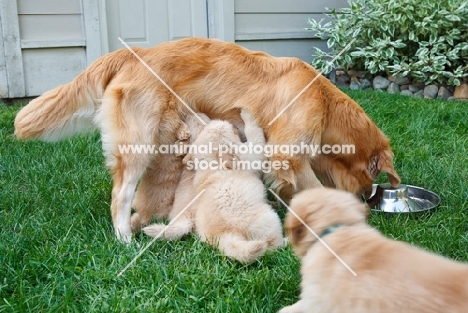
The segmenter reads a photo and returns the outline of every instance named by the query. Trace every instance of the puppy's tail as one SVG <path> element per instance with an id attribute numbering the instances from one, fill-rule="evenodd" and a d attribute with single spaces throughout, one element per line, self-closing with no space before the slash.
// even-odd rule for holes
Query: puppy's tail
<path id="1" fill-rule="evenodd" d="M 247 240 L 241 236 L 232 234 L 224 234 L 219 238 L 218 247 L 226 256 L 238 260 L 239 262 L 246 263 L 250 262 L 263 256 L 268 248 L 268 245 L 266 241 L 256 240 L 251 241 Z"/>
<path id="2" fill-rule="evenodd" d="M 121 67 L 125 58 L 120 56 L 130 52 L 119 50 L 98 59 L 70 83 L 56 87 L 33 100 L 18 113 L 15 119 L 15 134 L 18 139 L 39 139 L 45 141 L 55 141 L 87 131 L 95 129 L 96 127 L 93 122 L 94 115 L 107 85 Z"/>

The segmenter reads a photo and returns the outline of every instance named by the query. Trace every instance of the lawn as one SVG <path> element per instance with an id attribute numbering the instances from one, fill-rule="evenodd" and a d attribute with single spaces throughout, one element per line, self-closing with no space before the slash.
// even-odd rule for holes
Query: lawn
<path id="1" fill-rule="evenodd" d="M 98 135 L 94 134 L 78 137 L 58 143 L 20 142 L 13 137 L 13 121 L 19 106 L 7 107 L 0 105 L 0 312 L 260 312 L 273 312 L 296 301 L 299 293 L 299 263 L 290 248 L 278 250 L 251 264 L 243 265 L 225 258 L 216 250 L 203 244 L 194 236 L 171 242 L 156 242 L 120 277 L 116 276 L 150 240 L 144 236 L 137 237 L 138 245 L 124 246 L 115 240 L 109 213 L 111 185 L 110 177 L 105 168 Z M 439 194 L 442 200 L 440 207 L 435 212 L 416 217 L 401 215 L 390 218 L 381 214 L 372 214 L 369 222 L 390 238 L 408 242 L 447 257 L 461 261 L 468 261 L 468 109 L 467 103 L 410 98 L 371 91 L 345 91 L 359 103 L 376 123 L 390 137 L 395 157 L 395 167 L 402 178 L 402 182 L 427 188 Z M 381 175 L 378 181 L 385 181 L 386 175 Z"/>

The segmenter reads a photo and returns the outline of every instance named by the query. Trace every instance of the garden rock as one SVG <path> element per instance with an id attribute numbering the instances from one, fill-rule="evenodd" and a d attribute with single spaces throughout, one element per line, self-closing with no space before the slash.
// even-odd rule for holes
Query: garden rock
<path id="1" fill-rule="evenodd" d="M 463 84 L 461 85 L 456 87 L 454 91 L 454 97 L 458 99 L 468 99 L 468 84 Z"/>
<path id="2" fill-rule="evenodd" d="M 360 71 L 356 72 L 355 76 L 360 79 L 361 79 L 365 78 L 367 73 L 364 71 Z"/>
<path id="3" fill-rule="evenodd" d="M 381 76 L 376 76 L 373 81 L 373 85 L 374 89 L 384 89 L 388 87 L 390 83 L 391 82 L 387 79 Z"/>
<path id="4" fill-rule="evenodd" d="M 328 76 L 329 80 L 334 84 L 336 84 L 336 71 L 335 69 L 331 71 Z"/>
<path id="5" fill-rule="evenodd" d="M 409 85 L 407 84 L 402 85 L 400 86 L 400 90 L 408 90 L 409 89 Z"/>
<path id="6" fill-rule="evenodd" d="M 349 88 L 353 90 L 357 90 L 361 89 L 361 85 L 360 83 L 356 81 L 352 81 L 349 86 Z"/>
<path id="7" fill-rule="evenodd" d="M 423 92 L 424 98 L 432 99 L 436 98 L 436 97 L 438 93 L 438 87 L 435 85 L 429 85 L 424 88 L 424 94 Z"/>
<path id="8" fill-rule="evenodd" d="M 409 90 L 414 93 L 418 92 L 420 89 L 418 86 L 414 85 L 409 85 L 408 90 Z"/>
<path id="9" fill-rule="evenodd" d="M 350 82 L 350 77 L 346 74 L 344 74 L 337 77 L 337 81 L 336 85 L 340 87 L 344 86 L 348 86 L 349 80 Z"/>
<path id="10" fill-rule="evenodd" d="M 395 84 L 400 85 L 404 85 L 409 84 L 409 78 L 405 76 L 406 77 L 400 77 L 395 79 Z"/>
<path id="11" fill-rule="evenodd" d="M 447 98 L 451 96 L 451 95 L 450 91 L 446 88 L 442 86 L 442 88 L 441 86 L 438 92 L 437 98 L 442 99 L 449 99 Z"/>
<path id="12" fill-rule="evenodd" d="M 367 79 L 363 79 L 361 83 L 361 89 L 366 89 L 371 87 L 372 86 L 370 81 Z"/>
<path id="13" fill-rule="evenodd" d="M 348 75 L 352 77 L 352 76 L 356 76 L 357 72 L 356 70 L 349 70 L 347 73 Z"/>
<path id="14" fill-rule="evenodd" d="M 387 89 L 387 92 L 391 94 L 399 93 L 400 91 L 399 86 L 395 83 L 391 82 L 393 83 L 390 83 Z"/>
<path id="15" fill-rule="evenodd" d="M 413 93 L 413 96 L 421 98 L 423 98 L 424 95 L 424 91 L 422 90 L 420 90 L 415 93 Z"/>
<path id="16" fill-rule="evenodd" d="M 402 90 L 400 94 L 405 96 L 409 96 L 414 95 L 412 94 L 414 93 L 409 90 Z"/>

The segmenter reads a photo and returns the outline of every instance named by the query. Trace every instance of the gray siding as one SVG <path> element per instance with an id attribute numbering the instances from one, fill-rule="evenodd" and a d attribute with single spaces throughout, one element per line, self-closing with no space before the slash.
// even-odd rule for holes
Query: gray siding
<path id="1" fill-rule="evenodd" d="M 21 42 L 25 90 L 26 96 L 37 95 L 56 86 L 70 81 L 86 67 L 86 53 L 85 46 L 86 41 L 83 24 L 81 0 L 18 0 L 18 19 Z"/>
<path id="2" fill-rule="evenodd" d="M 291 56 L 298 57 L 309 63 L 312 59 L 312 47 L 316 46 L 326 50 L 326 43 L 316 38 L 314 34 L 303 29 L 309 26 L 307 20 L 310 18 L 318 20 L 326 17 L 323 13 L 326 7 L 343 7 L 347 6 L 347 0 L 330 0 L 326 1 L 300 0 L 287 1 L 281 0 L 258 1 L 244 0 L 234 0 L 235 30 L 235 42 L 250 49 L 265 51 L 275 56 Z"/>
<path id="3" fill-rule="evenodd" d="M 162 42 L 192 36 L 210 37 L 235 42 L 250 49 L 265 51 L 275 56 L 291 56 L 298 57 L 309 63 L 312 59 L 312 47 L 317 46 L 326 50 L 326 44 L 305 30 L 308 18 L 320 19 L 324 18 L 325 6 L 334 7 L 347 7 L 347 0 L 316 1 L 312 0 L 15 0 L 0 0 L 0 97 L 12 98 L 38 95 L 61 84 L 69 82 L 87 67 L 90 63 L 103 54 L 124 47 L 118 39 L 119 36 L 130 45 L 147 47 L 156 45 Z"/>

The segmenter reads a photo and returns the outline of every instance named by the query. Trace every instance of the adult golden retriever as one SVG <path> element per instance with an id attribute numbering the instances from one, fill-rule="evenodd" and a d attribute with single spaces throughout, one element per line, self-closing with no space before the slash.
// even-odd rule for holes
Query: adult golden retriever
<path id="1" fill-rule="evenodd" d="M 298 217 L 288 211 L 285 223 L 294 250 L 301 259 L 302 289 L 299 302 L 282 309 L 280 313 L 335 312 L 362 313 L 392 313 L 396 312 L 415 313 L 466 312 L 468 305 L 468 264 L 458 263 L 422 250 L 404 243 L 388 239 L 366 224 L 366 216 L 368 212 L 364 204 L 353 195 L 343 191 L 326 188 L 317 188 L 296 194 L 291 201 L 291 209 Z M 310 230 L 314 231 L 358 276 L 355 276 L 320 242 Z"/>
<path id="2" fill-rule="evenodd" d="M 290 162 L 289 170 L 277 170 L 267 175 L 266 180 L 286 198 L 290 198 L 294 192 L 319 185 L 318 174 L 326 185 L 356 193 L 369 191 L 373 181 L 381 171 L 387 172 L 393 185 L 397 185 L 400 180 L 392 165 L 392 154 L 388 140 L 365 113 L 360 106 L 323 77 L 319 78 L 294 101 L 273 123 L 269 123 L 319 74 L 313 67 L 296 58 L 276 58 L 262 52 L 253 52 L 234 44 L 213 39 L 187 38 L 146 49 L 138 48 L 133 49 L 194 111 L 204 113 L 213 119 L 221 119 L 241 122 L 239 114 L 241 108 L 246 108 L 252 112 L 263 129 L 269 144 L 288 145 L 297 144 L 336 145 L 355 145 L 355 154 L 302 154 L 292 155 L 277 153 L 271 159 Z M 173 158 L 152 154 L 121 153 L 118 145 L 131 144 L 149 144 L 157 146 L 174 143 L 177 139 L 176 133 L 180 126 L 177 118 L 190 113 L 146 67 L 126 48 L 101 57 L 70 83 L 51 90 L 32 101 L 17 114 L 15 121 L 15 135 L 21 139 L 57 140 L 96 127 L 101 131 L 103 149 L 113 180 L 111 211 L 116 234 L 123 241 L 129 241 L 132 233 L 130 223 L 132 200 L 135 196 L 134 206 L 138 213 L 158 208 L 158 212 L 168 212 L 181 171 Z M 154 192 L 155 188 L 166 188 L 168 193 Z M 140 185 L 135 195 L 135 189 L 141 179 Z M 164 199 L 159 199 L 161 194 L 166 194 Z"/>

